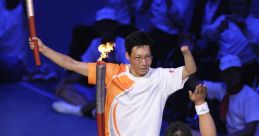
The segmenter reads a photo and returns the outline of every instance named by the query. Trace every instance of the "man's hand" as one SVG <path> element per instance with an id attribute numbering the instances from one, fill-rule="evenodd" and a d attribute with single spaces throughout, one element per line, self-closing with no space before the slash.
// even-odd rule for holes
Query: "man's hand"
<path id="1" fill-rule="evenodd" d="M 35 46 L 34 43 L 35 40 L 38 44 L 39 49 L 40 53 L 46 45 L 38 38 L 36 37 L 31 37 L 33 38 L 29 38 L 29 43 L 30 49 L 32 49 L 33 50 Z"/>
<path id="2" fill-rule="evenodd" d="M 207 93 L 207 87 L 201 84 L 197 85 L 195 90 L 193 94 L 192 91 L 189 91 L 189 97 L 192 102 L 194 102 L 195 105 L 200 105 L 204 103 L 205 101 L 205 100 Z"/>
<path id="3" fill-rule="evenodd" d="M 194 49 L 193 48 L 193 42 L 192 37 L 186 34 L 180 34 L 178 41 L 178 44 L 181 48 L 182 53 L 186 52 L 186 51 Z"/>
<path id="4" fill-rule="evenodd" d="M 188 46 L 185 45 L 181 47 L 181 50 L 183 54 L 188 53 L 186 52 L 190 52 L 190 50 Z"/>

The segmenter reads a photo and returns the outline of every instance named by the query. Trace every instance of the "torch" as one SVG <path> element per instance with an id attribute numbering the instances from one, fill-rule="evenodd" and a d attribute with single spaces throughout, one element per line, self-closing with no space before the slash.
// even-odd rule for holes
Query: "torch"
<path id="1" fill-rule="evenodd" d="M 97 115 L 96 115 L 98 131 L 98 136 L 104 136 L 105 132 L 105 121 L 104 116 L 105 98 L 105 81 L 106 67 L 106 63 L 103 61 L 98 61 L 96 67 L 96 100 L 96 106 Z"/>
<path id="2" fill-rule="evenodd" d="M 30 37 L 33 38 L 31 37 L 36 37 L 35 21 L 34 18 L 33 2 L 33 1 L 34 0 L 26 0 L 27 14 L 28 17 Z M 39 55 L 39 51 L 38 44 L 36 40 L 32 40 L 32 41 L 34 45 L 35 46 L 33 51 L 34 55 L 35 63 L 37 66 L 41 65 L 40 57 Z"/>
<path id="3" fill-rule="evenodd" d="M 113 49 L 114 44 L 109 42 L 105 44 L 101 44 L 98 48 L 99 52 L 101 52 L 101 55 L 97 62 L 96 67 L 96 104 L 96 108 L 97 116 L 96 114 L 98 132 L 98 136 L 104 136 L 105 134 L 105 118 L 104 112 L 105 108 L 105 104 L 106 90 L 105 86 L 106 68 L 106 63 L 101 59 L 108 57 L 108 52 L 112 51 Z"/>

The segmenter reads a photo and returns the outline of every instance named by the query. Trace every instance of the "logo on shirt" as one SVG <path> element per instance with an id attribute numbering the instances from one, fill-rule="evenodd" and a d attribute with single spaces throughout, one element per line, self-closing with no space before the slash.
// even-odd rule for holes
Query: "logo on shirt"
<path id="1" fill-rule="evenodd" d="M 170 70 L 169 68 L 169 72 L 172 73 L 175 71 L 171 69 Z"/>

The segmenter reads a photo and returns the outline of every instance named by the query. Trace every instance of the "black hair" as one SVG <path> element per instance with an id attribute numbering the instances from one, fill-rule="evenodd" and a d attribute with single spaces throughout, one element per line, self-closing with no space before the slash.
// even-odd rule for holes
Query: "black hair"
<path id="1" fill-rule="evenodd" d="M 149 35 L 144 32 L 140 31 L 136 31 L 131 33 L 126 37 L 125 43 L 126 51 L 129 55 L 130 55 L 132 51 L 132 48 L 136 46 L 141 46 L 145 45 L 149 46 L 151 51 L 152 51 L 153 40 L 151 39 Z"/>
<path id="2" fill-rule="evenodd" d="M 13 10 L 14 9 L 20 4 L 21 0 L 5 0 L 6 4 L 5 2 L 6 6 L 5 4 L 7 10 Z"/>
<path id="3" fill-rule="evenodd" d="M 190 128 L 185 124 L 180 122 L 174 122 L 170 124 L 166 131 L 166 132 L 165 136 L 192 136 Z"/>
<path id="4" fill-rule="evenodd" d="M 244 0 L 245 3 L 246 1 L 246 5 L 247 3 L 250 9 L 253 3 L 253 1 L 251 0 Z M 230 7 L 233 1 L 234 2 L 236 1 L 234 0 L 229 0 L 231 1 L 227 1 L 228 7 Z"/>

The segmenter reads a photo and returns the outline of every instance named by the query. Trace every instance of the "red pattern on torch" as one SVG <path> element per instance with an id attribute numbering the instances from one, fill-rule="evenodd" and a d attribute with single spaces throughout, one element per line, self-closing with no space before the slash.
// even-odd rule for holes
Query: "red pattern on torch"
<path id="1" fill-rule="evenodd" d="M 97 120 L 98 136 L 104 136 L 105 134 L 105 123 L 104 114 L 105 102 L 106 92 L 105 83 L 106 67 L 106 63 L 102 61 L 98 61 L 96 67 L 96 100 L 96 104 Z"/>
<path id="2" fill-rule="evenodd" d="M 32 37 L 36 37 L 35 21 L 34 18 L 33 1 L 32 3 L 33 0 L 26 0 L 27 14 L 28 18 L 29 30 L 31 39 Z M 33 51 L 34 55 L 35 63 L 37 66 L 41 65 L 40 57 L 39 52 L 38 44 L 36 40 L 32 40 L 32 42 L 33 42 L 35 46 Z"/>

